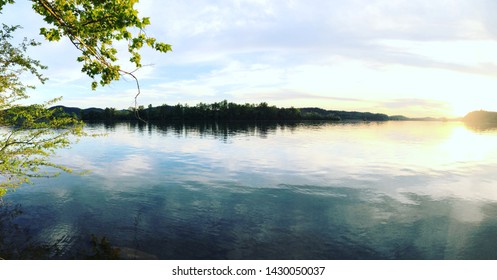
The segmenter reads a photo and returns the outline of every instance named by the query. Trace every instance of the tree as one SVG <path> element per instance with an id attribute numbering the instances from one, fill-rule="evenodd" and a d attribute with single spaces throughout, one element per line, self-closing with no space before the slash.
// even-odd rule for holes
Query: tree
<path id="1" fill-rule="evenodd" d="M 28 98 L 27 89 L 34 87 L 24 83 L 22 78 L 29 74 L 36 77 L 42 84 L 46 79 L 41 72 L 45 67 L 40 62 L 25 55 L 28 48 L 36 46 L 40 43 L 26 39 L 18 45 L 13 44 L 13 33 L 21 27 L 3 25 L 0 36 L 0 196 L 6 193 L 8 188 L 15 188 L 35 177 L 56 175 L 53 170 L 71 171 L 66 167 L 53 163 L 49 158 L 58 149 L 66 147 L 84 135 L 83 124 L 74 117 L 48 108 L 59 100 L 51 100 L 43 104 L 24 106 L 19 105 L 19 101 Z M 127 74 L 136 81 L 137 91 L 135 102 L 140 92 L 140 86 L 134 71 L 122 69 L 118 62 L 118 51 L 114 46 L 117 41 L 124 40 L 128 42 L 127 53 L 131 62 L 138 68 L 142 67 L 139 51 L 145 44 L 160 52 L 172 51 L 171 46 L 146 35 L 144 28 L 151 23 L 149 18 L 140 18 L 134 6 L 138 0 L 111 0 L 107 1 L 95 0 L 31 0 L 34 11 L 43 17 L 48 26 L 40 28 L 40 33 L 49 41 L 57 41 L 64 37 L 68 38 L 80 53 L 76 60 L 83 64 L 82 71 L 92 78 L 91 88 L 95 90 L 98 85 L 105 86 Z M 14 4 L 15 0 L 0 0 L 0 13 L 6 4 Z"/>
<path id="2" fill-rule="evenodd" d="M 20 106 L 17 101 L 28 98 L 26 90 L 33 87 L 23 83 L 21 77 L 27 73 L 36 76 L 42 83 L 46 80 L 40 72 L 45 68 L 40 62 L 27 57 L 25 53 L 29 46 L 35 46 L 39 43 L 25 39 L 18 47 L 9 42 L 12 38 L 12 33 L 17 30 L 18 26 L 11 27 L 4 25 L 0 33 L 0 93 L 0 125 L 3 129 L 0 134 L 0 182 L 0 196 L 6 193 L 7 189 L 19 186 L 20 184 L 28 182 L 30 177 L 51 176 L 56 174 L 43 167 L 49 167 L 70 172 L 68 168 L 51 162 L 50 157 L 57 149 L 68 146 L 71 142 L 70 136 L 80 137 L 85 134 L 82 129 L 83 124 L 75 118 L 46 108 L 58 100 L 52 100 L 42 105 Z"/>

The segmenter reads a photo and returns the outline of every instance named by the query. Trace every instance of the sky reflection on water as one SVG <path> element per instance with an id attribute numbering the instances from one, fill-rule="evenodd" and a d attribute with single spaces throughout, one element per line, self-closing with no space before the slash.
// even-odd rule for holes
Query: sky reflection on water
<path id="1" fill-rule="evenodd" d="M 88 128 L 97 132 L 106 132 L 109 136 L 85 139 L 70 149 L 59 152 L 57 160 L 70 166 L 88 169 L 92 172 L 85 176 L 66 174 L 54 179 L 39 180 L 35 186 L 26 186 L 5 198 L 21 205 L 25 212 L 13 221 L 28 229 L 32 242 L 58 244 L 59 252 L 53 258 L 84 258 L 85 242 L 91 234 L 105 236 L 117 247 L 134 249 L 161 259 L 487 259 L 497 259 L 497 192 L 496 188 L 497 133 L 490 131 L 474 131 L 457 122 L 387 122 L 381 123 L 235 125 L 210 124 L 189 126 L 183 125 L 146 126 L 129 124 L 95 125 Z"/>

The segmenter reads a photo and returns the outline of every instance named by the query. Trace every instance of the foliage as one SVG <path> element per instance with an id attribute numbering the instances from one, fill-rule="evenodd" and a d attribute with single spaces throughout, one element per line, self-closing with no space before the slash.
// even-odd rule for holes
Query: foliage
<path id="1" fill-rule="evenodd" d="M 12 44 L 13 34 L 15 31 L 21 28 L 20 26 L 8 26 L 3 24 L 0 33 L 0 110 L 5 110 L 13 103 L 21 99 L 27 98 L 26 91 L 29 88 L 34 88 L 32 86 L 24 84 L 21 78 L 23 74 L 27 72 L 37 77 L 42 83 L 47 79 L 43 77 L 40 71 L 46 69 L 38 60 L 31 59 L 25 54 L 28 48 L 39 45 L 40 44 L 32 40 L 27 40 L 26 38 L 17 46 Z"/>
<path id="2" fill-rule="evenodd" d="M 70 172 L 71 170 L 64 166 L 56 164 L 51 161 L 51 157 L 57 149 L 67 147 L 78 138 L 71 138 L 71 136 L 79 137 L 85 135 L 83 131 L 83 123 L 72 116 L 61 114 L 55 114 L 57 110 L 46 109 L 57 100 L 53 100 L 44 104 L 38 105 L 24 106 L 16 105 L 2 112 L 1 120 L 2 124 L 6 128 L 0 135 L 2 142 L 0 142 L 0 173 L 4 179 L 0 183 L 0 195 L 4 194 L 7 188 L 11 188 L 16 187 L 23 183 L 28 183 L 30 178 L 55 176 L 59 173 L 54 171 L 54 169 Z"/>
<path id="3" fill-rule="evenodd" d="M 0 125 L 2 129 L 0 133 L 0 196 L 6 193 L 7 188 L 16 187 L 23 183 L 29 182 L 29 178 L 56 175 L 46 169 L 42 170 L 43 167 L 50 167 L 61 170 L 69 171 L 69 169 L 51 162 L 50 157 L 57 149 L 68 146 L 71 142 L 70 135 L 83 136 L 82 122 L 73 117 L 62 114 L 55 115 L 55 110 L 48 109 L 57 99 L 40 105 L 22 106 L 17 102 L 27 98 L 26 90 L 33 87 L 24 83 L 22 79 L 26 74 L 31 74 L 42 82 L 46 80 L 39 71 L 46 69 L 39 61 L 29 58 L 26 54 L 27 48 L 38 45 L 38 43 L 25 39 L 18 45 L 14 45 L 10 42 L 18 26 L 11 27 L 4 25 L 0 33 L 0 93 Z"/>
<path id="4" fill-rule="evenodd" d="M 51 28 L 42 27 L 40 33 L 49 41 L 57 41 L 66 36 L 81 53 L 77 60 L 83 63 L 82 71 L 94 80 L 92 84 L 92 90 L 97 87 L 97 78 L 102 86 L 109 84 L 114 80 L 119 80 L 122 74 L 130 75 L 136 79 L 132 71 L 122 69 L 118 63 L 117 50 L 113 43 L 123 40 L 128 42 L 129 61 L 133 63 L 138 68 L 142 66 L 139 50 L 146 45 L 160 52 L 172 51 L 171 45 L 159 42 L 155 38 L 147 36 L 144 29 L 151 22 L 148 17 L 139 18 L 137 10 L 133 7 L 139 0 L 114 0 L 110 1 L 70 0 L 57 0 L 53 1 L 43 0 L 32 0 L 34 10 L 44 17 L 45 22 L 52 24 Z"/>

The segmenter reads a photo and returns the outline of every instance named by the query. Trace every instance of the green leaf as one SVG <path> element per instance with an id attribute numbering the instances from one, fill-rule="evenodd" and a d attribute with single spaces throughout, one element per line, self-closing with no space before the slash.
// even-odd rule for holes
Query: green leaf
<path id="1" fill-rule="evenodd" d="M 149 17 L 145 17 L 142 19 L 142 23 L 144 26 L 149 25 L 150 25 L 150 19 Z"/>

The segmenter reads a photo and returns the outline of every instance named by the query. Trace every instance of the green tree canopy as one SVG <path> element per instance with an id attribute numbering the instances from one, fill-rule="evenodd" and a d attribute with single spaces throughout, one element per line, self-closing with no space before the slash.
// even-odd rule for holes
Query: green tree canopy
<path id="1" fill-rule="evenodd" d="M 7 189 L 17 187 L 23 183 L 30 182 L 29 178 L 55 175 L 54 170 L 71 171 L 67 167 L 52 163 L 51 157 L 57 149 L 66 147 L 84 135 L 83 124 L 74 117 L 48 108 L 59 100 L 51 100 L 43 104 L 20 106 L 19 101 L 28 98 L 27 90 L 34 87 L 24 82 L 26 75 L 34 76 L 43 83 L 46 79 L 41 72 L 46 68 L 40 61 L 32 59 L 26 54 L 28 48 L 35 47 L 40 44 L 32 40 L 25 39 L 19 44 L 13 44 L 13 35 L 21 26 L 8 26 L 3 24 L 0 33 L 0 196 L 6 193 Z M 128 44 L 127 55 L 136 68 L 141 68 L 140 49 L 145 45 L 164 53 L 172 50 L 170 45 L 158 41 L 145 33 L 145 27 L 151 23 L 148 17 L 140 18 L 134 6 L 138 0 L 31 0 L 34 12 L 42 16 L 47 26 L 40 26 L 40 33 L 49 41 L 57 41 L 64 37 L 69 39 L 80 54 L 76 59 L 83 64 L 81 70 L 94 80 L 90 85 L 94 90 L 98 85 L 105 86 L 125 75 L 131 76 L 137 83 L 137 97 L 140 93 L 138 80 L 131 70 L 122 69 L 119 63 L 116 42 L 125 40 Z M 0 0 L 0 14 L 5 5 L 14 4 L 15 0 Z"/>

